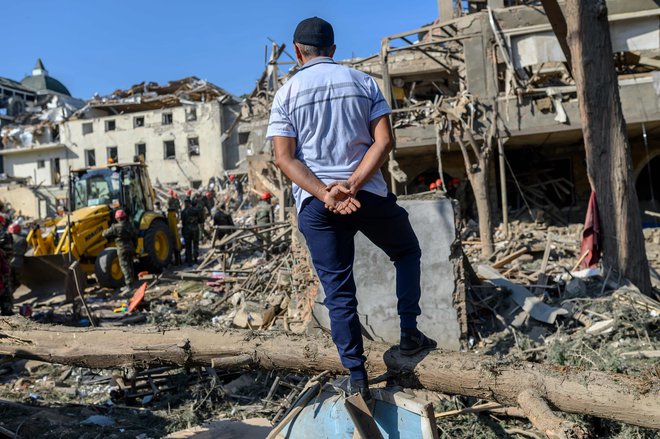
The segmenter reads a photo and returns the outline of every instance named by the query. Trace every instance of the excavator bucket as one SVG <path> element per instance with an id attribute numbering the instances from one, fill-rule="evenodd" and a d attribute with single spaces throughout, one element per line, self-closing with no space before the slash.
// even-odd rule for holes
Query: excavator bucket
<path id="1" fill-rule="evenodd" d="M 72 265 L 67 254 L 53 254 L 52 255 L 32 256 L 25 256 L 24 261 L 23 270 L 21 274 L 21 282 L 31 290 L 30 296 L 35 298 L 44 299 L 48 298 L 62 292 L 63 287 L 66 294 L 67 301 L 73 300 L 77 293 L 75 282 L 75 277 L 76 273 L 69 268 Z"/>

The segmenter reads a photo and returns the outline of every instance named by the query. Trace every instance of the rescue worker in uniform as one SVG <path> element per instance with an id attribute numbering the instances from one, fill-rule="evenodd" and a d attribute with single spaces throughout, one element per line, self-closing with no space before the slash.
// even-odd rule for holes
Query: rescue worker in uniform
<path id="1" fill-rule="evenodd" d="M 223 204 L 218 206 L 217 206 L 212 209 L 212 216 L 213 226 L 234 226 L 234 223 L 232 219 L 230 214 L 225 211 L 225 205 Z M 214 243 L 221 240 L 225 236 L 230 233 L 230 230 L 222 229 L 214 229 Z"/>
<path id="2" fill-rule="evenodd" d="M 255 224 L 258 226 L 267 226 L 274 222 L 272 205 L 271 204 L 271 195 L 269 192 L 265 192 L 260 196 L 260 200 L 257 205 L 257 210 L 255 216 Z M 257 238 L 257 242 L 261 245 L 269 245 L 271 236 L 270 232 L 261 232 L 260 228 L 260 234 L 265 238 L 266 242 L 261 238 Z"/>
<path id="3" fill-rule="evenodd" d="M 169 192 L 169 196 L 167 201 L 168 205 L 168 210 L 173 210 L 177 212 L 178 213 L 181 209 L 180 203 L 178 199 L 177 195 L 174 191 L 174 190 L 170 189 Z"/>
<path id="4" fill-rule="evenodd" d="M 169 227 L 173 230 L 178 230 L 178 224 L 181 207 L 178 197 L 176 193 L 173 189 L 169 189 L 169 196 L 167 201 L 168 205 L 167 213 L 168 223 Z M 175 242 L 171 243 L 176 251 L 173 252 L 174 260 L 175 264 L 180 266 L 181 262 L 180 247 L 180 243 L 178 240 L 178 233 L 176 233 Z"/>
<path id="5" fill-rule="evenodd" d="M 263 226 L 274 223 L 273 211 L 271 203 L 271 195 L 269 192 L 265 192 L 260 196 L 260 200 L 257 205 L 257 209 L 255 217 L 255 221 L 256 225 Z"/>
<path id="6" fill-rule="evenodd" d="M 21 234 L 21 227 L 19 223 L 14 223 L 9 226 L 8 231 L 12 236 L 13 250 L 13 256 L 10 260 L 11 276 L 11 291 L 12 295 L 21 284 L 21 279 L 20 275 L 24 264 L 24 256 L 27 251 L 27 241 Z"/>
<path id="7" fill-rule="evenodd" d="M 129 220 L 125 211 L 120 209 L 115 212 L 116 223 L 103 232 L 103 237 L 108 240 L 114 240 L 116 248 L 120 267 L 124 276 L 125 290 L 129 290 L 134 282 L 134 268 L 133 261 L 135 253 L 135 241 L 137 234 L 133 226 Z"/>
<path id="8" fill-rule="evenodd" d="M 7 219 L 4 214 L 0 214 L 0 314 L 6 316 L 13 315 L 13 308 L 12 292 L 13 292 L 11 268 L 9 262 L 13 256 L 13 240 L 12 235 L 7 232 Z"/>
<path id="9" fill-rule="evenodd" d="M 182 232 L 185 244 L 185 255 L 186 263 L 189 264 L 196 263 L 197 261 L 199 249 L 199 226 L 201 209 L 196 206 L 193 206 L 190 199 L 186 198 L 184 202 L 184 209 L 181 214 Z"/>

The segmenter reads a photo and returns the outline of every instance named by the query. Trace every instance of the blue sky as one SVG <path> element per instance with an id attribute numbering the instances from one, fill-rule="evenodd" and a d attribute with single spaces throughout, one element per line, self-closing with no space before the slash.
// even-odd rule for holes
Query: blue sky
<path id="1" fill-rule="evenodd" d="M 250 92 L 264 68 L 264 49 L 269 37 L 286 44 L 290 54 L 293 30 L 300 20 L 315 15 L 330 21 L 335 29 L 338 59 L 369 55 L 379 52 L 381 37 L 417 28 L 431 22 L 437 15 L 437 0 L 420 0 L 405 2 L 398 0 L 275 0 L 267 1 L 245 0 L 189 0 L 185 2 L 168 0 L 60 0 L 4 0 L 2 7 L 3 54 L 0 63 L 0 76 L 20 80 L 31 71 L 37 57 L 41 57 L 52 76 L 62 81 L 76 97 L 88 99 L 96 92 L 103 94 L 144 81 L 164 82 L 192 75 L 208 80 L 238 95 Z"/>

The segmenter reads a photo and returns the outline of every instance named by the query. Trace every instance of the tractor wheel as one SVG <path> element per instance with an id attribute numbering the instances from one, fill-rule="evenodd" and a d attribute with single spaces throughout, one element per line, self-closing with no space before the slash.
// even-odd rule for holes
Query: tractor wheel
<path id="1" fill-rule="evenodd" d="M 95 266 L 95 274 L 98 282 L 101 287 L 116 289 L 124 285 L 124 277 L 120 266 L 116 248 L 111 247 L 103 250 L 96 259 Z"/>
<path id="2" fill-rule="evenodd" d="M 153 273 L 158 273 L 170 263 L 172 258 L 172 239 L 170 231 L 167 225 L 162 221 L 154 221 L 145 233 L 144 240 L 144 252 L 146 255 L 141 259 L 146 269 Z"/>

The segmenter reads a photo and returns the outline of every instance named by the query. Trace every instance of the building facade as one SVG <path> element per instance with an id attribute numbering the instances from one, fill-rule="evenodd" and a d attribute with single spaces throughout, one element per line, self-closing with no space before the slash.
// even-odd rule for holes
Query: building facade
<path id="1" fill-rule="evenodd" d="M 63 123 L 61 129 L 62 142 L 67 146 L 63 159 L 67 169 L 101 165 L 111 160 L 118 162 L 130 162 L 140 155 L 148 165 L 151 179 L 154 183 L 198 186 L 207 182 L 212 177 L 221 175 L 225 170 L 234 168 L 239 160 L 237 144 L 233 138 L 222 141 L 223 132 L 236 116 L 232 111 L 233 103 L 221 103 L 216 100 L 208 102 L 200 102 L 169 108 L 137 111 L 125 114 L 109 115 L 104 111 L 94 110 L 86 112 L 83 118 L 69 120 Z"/>

